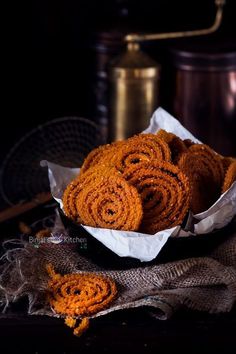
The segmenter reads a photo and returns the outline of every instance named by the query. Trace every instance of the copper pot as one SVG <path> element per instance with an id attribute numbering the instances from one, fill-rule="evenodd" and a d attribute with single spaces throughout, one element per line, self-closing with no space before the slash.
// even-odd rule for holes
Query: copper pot
<path id="1" fill-rule="evenodd" d="M 201 140 L 214 148 L 218 152 L 223 154 L 236 156 L 236 58 L 236 51 L 217 52 L 213 53 L 194 51 L 172 50 L 172 61 L 174 65 L 174 91 L 172 99 L 172 111 L 182 122 L 187 129 L 188 129 Z"/>

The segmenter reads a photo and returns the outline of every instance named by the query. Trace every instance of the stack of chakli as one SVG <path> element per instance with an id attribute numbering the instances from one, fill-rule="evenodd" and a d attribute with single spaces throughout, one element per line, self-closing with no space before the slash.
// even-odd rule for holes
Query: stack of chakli
<path id="1" fill-rule="evenodd" d="M 174 134 L 160 129 L 157 134 L 140 134 L 125 140 L 101 146 L 95 149 L 88 155 L 83 164 L 80 173 L 67 187 L 63 196 L 63 208 L 66 216 L 78 223 L 82 223 L 89 226 L 129 231 L 139 231 L 150 234 L 179 225 L 183 223 L 189 211 L 196 214 L 208 209 L 232 184 L 236 178 L 236 159 L 221 156 L 208 146 L 204 144 L 196 144 L 189 140 L 183 140 Z"/>

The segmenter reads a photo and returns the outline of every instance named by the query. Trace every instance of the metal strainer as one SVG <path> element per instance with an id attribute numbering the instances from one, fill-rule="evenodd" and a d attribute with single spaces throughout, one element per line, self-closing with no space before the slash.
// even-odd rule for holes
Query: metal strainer
<path id="1" fill-rule="evenodd" d="M 13 205 L 30 200 L 40 193 L 49 191 L 49 186 L 46 168 L 40 167 L 40 160 L 47 160 L 68 167 L 79 167 L 88 153 L 95 147 L 101 143 L 101 136 L 98 126 L 94 123 L 84 118 L 72 117 L 65 117 L 53 120 L 45 124 L 39 126 L 26 135 L 11 149 L 2 165 L 0 173 L 0 191 L 3 198 L 9 205 Z"/>

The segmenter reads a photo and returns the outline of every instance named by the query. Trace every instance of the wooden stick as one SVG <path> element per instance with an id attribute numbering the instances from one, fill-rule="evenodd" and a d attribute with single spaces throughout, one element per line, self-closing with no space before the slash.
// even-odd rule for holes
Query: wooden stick
<path id="1" fill-rule="evenodd" d="M 24 213 L 31 210 L 36 207 L 52 200 L 52 196 L 50 192 L 46 193 L 42 193 L 38 194 L 35 198 L 28 202 L 18 204 L 4 210 L 5 211 L 0 212 L 0 222 L 4 222 L 5 221 L 11 219 Z"/>

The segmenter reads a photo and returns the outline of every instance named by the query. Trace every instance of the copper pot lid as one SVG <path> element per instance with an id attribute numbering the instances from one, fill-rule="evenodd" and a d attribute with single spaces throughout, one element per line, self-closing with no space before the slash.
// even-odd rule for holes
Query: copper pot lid
<path id="1" fill-rule="evenodd" d="M 170 59 L 172 64 L 176 67 L 182 70 L 213 71 L 227 71 L 236 70 L 236 42 L 232 40 L 228 40 L 215 38 L 211 39 L 207 38 L 194 40 L 187 42 L 182 41 L 181 43 L 170 48 Z"/>

